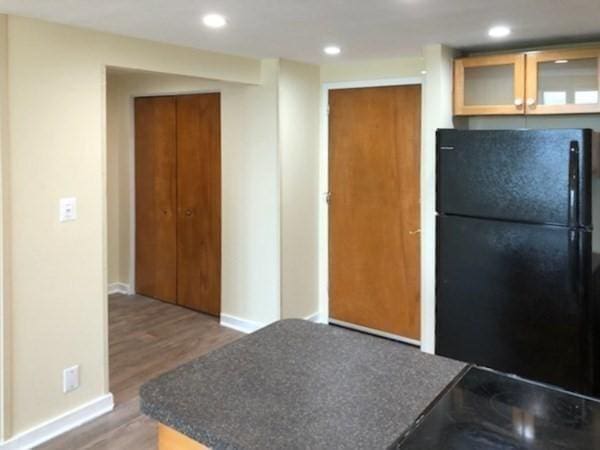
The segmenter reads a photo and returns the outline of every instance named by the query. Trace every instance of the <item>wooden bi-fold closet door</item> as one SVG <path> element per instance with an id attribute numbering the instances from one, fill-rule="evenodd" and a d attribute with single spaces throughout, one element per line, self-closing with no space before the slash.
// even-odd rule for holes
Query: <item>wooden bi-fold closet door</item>
<path id="1" fill-rule="evenodd" d="M 137 98 L 135 102 L 136 154 L 136 289 L 139 294 L 167 301 L 213 315 L 220 314 L 221 252 L 221 207 L 220 94 L 199 94 L 193 95 Z"/>
<path id="2" fill-rule="evenodd" d="M 177 226 L 176 203 L 177 199 L 176 172 L 176 103 L 174 97 L 149 97 L 135 99 L 135 186 L 136 230 L 135 281 L 136 291 L 140 294 L 170 302 L 175 304 L 177 297 L 177 279 L 176 275 L 177 257 L 176 230 Z"/>
<path id="3" fill-rule="evenodd" d="M 189 95 L 177 97 L 177 179 L 178 195 L 177 260 L 178 264 L 177 279 L 178 303 L 193 309 L 214 315 L 220 314 L 221 258 L 221 187 L 220 122 L 220 94 L 205 94 L 203 95 Z"/>

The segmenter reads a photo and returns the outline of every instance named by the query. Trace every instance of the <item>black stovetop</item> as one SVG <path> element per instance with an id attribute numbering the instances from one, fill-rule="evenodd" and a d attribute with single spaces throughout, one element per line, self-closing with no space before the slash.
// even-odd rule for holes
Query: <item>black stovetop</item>
<path id="1" fill-rule="evenodd" d="M 541 450 L 574 449 L 600 449 L 600 401 L 563 391 L 553 387 L 532 382 L 486 369 L 474 367 L 469 369 L 434 402 L 419 421 L 400 438 L 394 448 L 400 450 L 424 450 L 428 449 L 463 450 L 530 449 Z"/>

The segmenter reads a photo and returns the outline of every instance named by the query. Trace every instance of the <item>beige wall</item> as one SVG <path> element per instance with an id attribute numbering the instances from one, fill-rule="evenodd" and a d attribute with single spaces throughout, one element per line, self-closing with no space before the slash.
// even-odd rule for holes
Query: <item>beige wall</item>
<path id="1" fill-rule="evenodd" d="M 104 257 L 103 142 L 103 69 L 94 52 L 87 49 L 88 39 L 73 31 L 9 17 L 10 143 L 10 197 L 12 234 L 11 245 L 12 290 L 9 297 L 12 307 L 12 422 L 13 432 L 17 433 L 107 392 L 107 378 L 105 370 L 106 350 L 103 338 L 106 318 Z M 82 364 L 82 385 L 78 391 L 66 396 L 61 391 L 62 369 L 75 364 Z M 60 225 L 57 216 L 58 198 L 78 196 L 79 221 Z"/>
<path id="2" fill-rule="evenodd" d="M 282 252 L 281 271 L 282 295 L 281 301 L 282 318 L 304 318 L 318 313 L 318 267 L 319 147 L 320 74 L 318 66 L 282 60 L 280 64 L 279 87 L 279 142 L 281 166 L 281 239 Z"/>
<path id="3" fill-rule="evenodd" d="M 108 227 L 108 249 L 109 283 L 133 284 L 131 257 L 132 225 L 133 139 L 133 97 L 140 96 L 208 92 L 220 92 L 222 108 L 222 228 L 222 310 L 224 314 L 264 324 L 279 319 L 279 253 L 279 197 L 277 108 L 279 63 L 276 59 L 263 62 L 263 85 L 255 86 L 164 74 L 119 71 L 108 75 L 107 94 Z"/>
<path id="4" fill-rule="evenodd" d="M 11 390 L 10 385 L 11 380 L 10 373 L 11 350 L 10 346 L 11 322 L 5 319 L 12 316 L 10 304 L 7 300 L 7 295 L 10 291 L 9 252 L 10 244 L 10 215 L 8 197 L 8 156 L 9 133 L 8 107 L 8 16 L 0 16 L 0 416 L 5 411 L 10 403 Z M 0 440 L 4 437 L 9 426 L 9 418 L 4 414 L 0 424 Z"/>
<path id="5" fill-rule="evenodd" d="M 356 62 L 334 63 L 326 64 L 321 66 L 321 82 L 325 83 L 336 82 L 359 81 L 421 76 L 421 71 L 425 69 L 425 60 L 420 56 L 414 57 L 395 58 L 385 59 L 378 59 Z"/>
<path id="6" fill-rule="evenodd" d="M 104 74 L 106 65 L 129 67 L 247 83 L 260 83 L 261 66 L 259 61 L 216 54 L 100 33 L 10 16 L 8 20 L 9 140 L 7 168 L 11 176 L 6 194 L 11 213 L 5 216 L 12 233 L 4 252 L 9 258 L 11 290 L 3 296 L 3 304 L 12 307 L 9 317 L 3 316 L 3 323 L 12 325 L 9 343 L 5 341 L 5 350 L 11 350 L 10 366 L 2 371 L 12 375 L 12 383 L 2 388 L 10 390 L 11 402 L 4 406 L 5 437 L 16 434 L 94 399 L 108 392 L 106 321 L 106 224 L 105 110 Z M 58 221 L 58 199 L 65 196 L 77 196 L 79 220 L 61 225 Z M 62 369 L 74 364 L 81 364 L 81 388 L 66 395 L 61 390 Z M 229 232 L 240 233 L 262 221 L 251 214 L 252 206 L 247 204 L 239 213 L 248 222 Z M 274 188 L 262 173 L 257 173 L 253 179 L 263 190 Z M 234 189 L 258 189 L 246 179 L 241 177 Z M 240 92 L 241 101 L 253 103 L 256 99 L 250 92 Z M 272 162 L 261 162 L 256 171 L 273 171 Z M 240 166 L 252 159 L 248 156 L 239 155 Z M 247 132 L 242 132 L 238 138 L 242 146 Z M 224 192 L 230 202 L 234 193 L 229 190 Z M 252 242 L 247 246 L 259 246 L 265 242 Z M 240 175 L 239 165 L 232 176 Z M 240 125 L 248 118 L 239 116 Z M 275 119 L 264 125 L 272 127 Z M 276 139 L 264 136 L 265 142 Z"/>
<path id="7" fill-rule="evenodd" d="M 130 243 L 130 231 L 129 220 L 122 220 L 123 215 L 127 218 L 130 207 L 129 203 L 130 191 L 128 170 L 130 165 L 128 160 L 129 150 L 129 144 L 126 134 L 121 131 L 125 128 L 126 115 L 127 109 L 122 114 L 121 107 L 123 103 L 128 107 L 128 102 L 120 102 L 121 96 L 121 90 L 119 85 L 115 80 L 115 76 L 108 73 L 106 88 L 106 131 L 107 145 L 106 151 L 107 169 L 107 272 L 109 286 L 121 282 L 129 284 L 130 276 L 128 267 L 130 263 L 129 251 Z M 124 136 L 126 142 L 120 143 Z M 126 170 L 121 170 L 124 164 Z M 128 249 L 122 252 L 121 248 Z"/>
<path id="8" fill-rule="evenodd" d="M 280 318 L 279 306 L 280 290 L 279 270 L 280 266 L 280 218 L 279 195 L 280 189 L 278 176 L 279 164 L 277 152 L 277 94 L 278 60 L 269 60 L 264 63 L 263 81 L 261 87 L 232 86 L 223 92 L 222 100 L 225 110 L 231 109 L 231 113 L 223 117 L 222 127 L 228 134 L 223 135 L 223 173 L 232 183 L 223 185 L 223 267 L 235 267 L 228 272 L 223 272 L 222 283 L 223 313 L 265 324 Z"/>

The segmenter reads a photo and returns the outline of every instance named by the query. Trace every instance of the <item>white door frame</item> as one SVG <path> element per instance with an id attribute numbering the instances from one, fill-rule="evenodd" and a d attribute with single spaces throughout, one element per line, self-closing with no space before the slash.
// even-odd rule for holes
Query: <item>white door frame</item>
<path id="1" fill-rule="evenodd" d="M 327 200 L 329 188 L 329 91 L 334 90 L 360 88 L 393 86 L 414 85 L 423 85 L 423 77 L 406 77 L 386 79 L 327 83 L 322 84 L 321 93 L 321 138 L 319 156 L 319 186 L 320 200 L 319 204 L 318 257 L 319 287 L 318 292 L 319 314 L 319 321 L 323 323 L 332 323 L 350 327 L 363 331 L 415 345 L 421 346 L 421 341 L 414 340 L 380 331 L 370 329 L 353 324 L 349 324 L 334 320 L 330 320 L 329 315 L 329 220 L 329 212 Z"/>

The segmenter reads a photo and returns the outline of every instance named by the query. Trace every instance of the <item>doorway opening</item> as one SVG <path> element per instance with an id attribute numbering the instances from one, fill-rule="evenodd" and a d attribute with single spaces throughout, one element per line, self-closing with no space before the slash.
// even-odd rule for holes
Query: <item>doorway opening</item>
<path id="1" fill-rule="evenodd" d="M 325 106 L 324 146 L 322 184 L 328 194 L 321 216 L 321 276 L 326 282 L 326 288 L 321 287 L 321 309 L 331 323 L 349 327 L 416 345 L 420 344 L 421 307 L 420 302 L 420 185 L 421 109 L 421 79 L 407 79 L 368 84 L 352 83 L 325 85 L 323 91 Z"/>
<path id="2" fill-rule="evenodd" d="M 106 89 L 107 171 L 107 253 L 109 290 L 108 311 L 109 349 L 109 382 L 117 410 L 123 407 L 139 418 L 138 391 L 144 382 L 240 337 L 240 333 L 220 326 L 221 202 L 221 91 L 223 83 L 190 77 L 107 68 Z M 147 437 L 155 440 L 155 429 L 148 422 Z"/>

